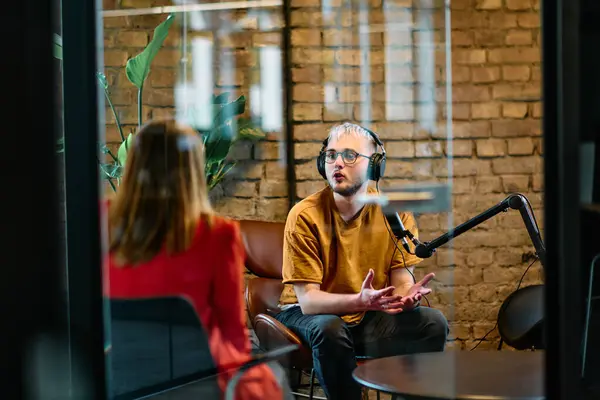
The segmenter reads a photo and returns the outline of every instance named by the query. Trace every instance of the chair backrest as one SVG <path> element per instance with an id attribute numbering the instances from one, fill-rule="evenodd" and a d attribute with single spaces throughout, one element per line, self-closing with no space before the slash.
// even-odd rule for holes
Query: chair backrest
<path id="1" fill-rule="evenodd" d="M 239 221 L 246 252 L 246 268 L 258 277 L 248 279 L 245 295 L 249 315 L 252 322 L 257 314 L 263 313 L 272 314 L 271 310 L 276 310 L 280 295 L 283 289 L 282 278 L 283 240 L 285 223 L 243 220 Z"/>
<path id="2" fill-rule="evenodd" d="M 110 307 L 110 334 L 109 338 L 111 346 L 107 362 L 109 366 L 109 390 L 110 398 L 116 400 L 134 399 L 168 389 L 203 378 L 214 376 L 217 372 L 210 350 L 207 335 L 191 304 L 183 298 L 177 297 L 134 299 L 109 299 Z M 202 385 L 204 391 L 217 397 L 221 395 L 216 379 L 208 379 Z"/>

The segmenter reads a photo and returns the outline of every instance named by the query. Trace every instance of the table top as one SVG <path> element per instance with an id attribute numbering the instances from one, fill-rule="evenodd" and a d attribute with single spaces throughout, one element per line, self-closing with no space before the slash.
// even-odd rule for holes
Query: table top
<path id="1" fill-rule="evenodd" d="M 545 368 L 543 351 L 485 351 L 450 351 L 390 357 L 369 361 L 357 367 L 354 372 L 354 377 L 361 385 L 384 392 L 402 395 L 406 399 L 416 398 L 423 399 L 496 400 L 507 400 L 514 399 L 525 400 L 544 399 L 544 374 Z"/>

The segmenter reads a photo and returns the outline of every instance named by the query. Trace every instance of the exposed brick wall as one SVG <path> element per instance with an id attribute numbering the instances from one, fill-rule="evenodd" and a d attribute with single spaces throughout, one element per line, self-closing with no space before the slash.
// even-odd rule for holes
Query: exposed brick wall
<path id="1" fill-rule="evenodd" d="M 268 132 L 267 138 L 259 143 L 240 142 L 230 151 L 230 158 L 237 161 L 235 169 L 221 185 L 216 187 L 211 194 L 217 211 L 231 217 L 266 220 L 280 220 L 284 218 L 288 208 L 285 159 L 281 132 Z M 250 17 L 248 12 L 220 12 L 213 18 L 206 16 L 206 28 L 201 31 L 186 30 L 188 46 L 194 35 L 212 38 L 214 45 L 213 59 L 214 63 L 215 93 L 231 92 L 232 99 L 245 94 L 247 101 L 247 115 L 250 108 L 249 84 L 259 79 L 257 53 L 260 46 L 267 43 L 276 44 L 281 43 L 281 34 L 278 25 L 280 18 L 274 18 L 268 29 L 258 30 L 258 18 Z M 126 133 L 137 127 L 137 89 L 127 79 L 125 69 L 127 59 L 141 52 L 151 38 L 154 29 L 167 15 L 143 15 L 145 16 L 104 17 L 104 53 L 105 71 L 112 94 L 112 100 L 115 105 L 122 124 L 126 125 Z M 174 85 L 183 76 L 182 51 L 182 26 L 179 19 L 173 24 L 164 45 L 155 58 L 143 95 L 143 114 L 145 119 L 175 116 Z M 104 9 L 137 8 L 173 4 L 169 1 L 136 0 L 105 0 Z M 108 143 L 121 143 L 111 111 L 106 104 L 107 129 L 106 134 Z M 245 18 L 245 29 L 239 32 L 217 32 L 225 29 Z M 188 77 L 193 76 L 191 71 L 193 59 L 188 52 Z M 273 10 L 274 17 L 278 17 L 278 10 Z"/>
<path id="2" fill-rule="evenodd" d="M 358 1 L 292 0 L 292 44 L 293 108 L 297 185 L 299 199 L 323 186 L 313 163 L 327 128 L 342 120 L 354 120 L 379 131 L 389 156 L 383 188 L 404 182 L 446 180 L 451 166 L 453 195 L 453 214 L 419 216 L 421 239 L 431 239 L 504 199 L 509 192 L 521 192 L 528 197 L 542 226 L 542 171 L 539 0 L 455 0 L 451 1 L 452 138 L 446 128 L 446 41 L 443 9 L 416 7 L 426 2 L 406 0 L 365 0 L 369 7 L 360 8 Z M 420 276 L 429 271 L 438 272 L 435 292 L 430 298 L 432 305 L 443 310 L 451 321 L 451 345 L 467 349 L 493 327 L 500 302 L 513 291 L 528 263 L 532 247 L 517 211 L 498 216 L 452 242 L 417 269 Z M 234 153 L 243 161 L 233 180 L 218 191 L 217 208 L 227 215 L 240 218 L 283 220 L 287 211 L 287 193 L 281 136 L 278 132 L 256 146 L 244 145 Z M 135 123 L 135 94 L 123 73 L 125 60 L 143 48 L 160 17 L 105 18 L 105 58 L 110 82 L 118 86 L 119 109 L 130 123 Z M 172 34 L 155 62 L 144 103 L 147 117 L 172 113 L 174 79 L 179 76 L 180 44 L 179 27 L 174 25 Z M 237 59 L 233 82 L 218 81 L 218 87 L 233 87 L 245 95 L 256 63 L 253 53 L 260 40 L 267 40 L 265 35 L 251 30 L 216 41 L 225 54 Z M 540 282 L 539 266 L 531 269 L 523 284 Z M 495 347 L 498 336 L 493 332 L 479 348 Z M 109 137 L 116 138 L 114 129 L 108 124 Z M 141 7 L 144 0 L 136 0 L 132 6 Z"/>
<path id="3" fill-rule="evenodd" d="M 380 133 L 389 156 L 383 188 L 406 182 L 446 180 L 451 156 L 453 199 L 453 216 L 424 214 L 419 219 L 422 240 L 432 239 L 503 200 L 510 192 L 521 192 L 531 200 L 541 225 L 542 187 L 539 20 L 539 3 L 528 0 L 464 0 L 451 2 L 452 139 L 449 143 L 446 125 L 446 65 L 444 13 L 442 9 L 420 9 L 427 2 L 404 0 L 368 0 L 369 9 L 360 9 L 360 2 L 330 1 L 324 10 L 320 0 L 292 0 L 292 22 L 295 140 L 298 197 L 303 197 L 321 187 L 323 183 L 314 167 L 314 159 L 327 128 L 336 122 L 349 119 L 364 123 Z M 451 321 L 451 346 L 470 348 L 493 327 L 501 301 L 514 290 L 528 263 L 532 248 L 518 211 L 498 216 L 453 241 L 450 247 L 438 250 L 437 255 L 423 262 L 418 275 L 435 270 L 438 281 L 431 305 L 442 309 Z M 540 279 L 539 268 L 532 268 L 524 281 L 527 285 Z M 497 334 L 492 333 L 478 348 L 496 346 Z M 368 27 L 371 32 L 359 33 Z"/>

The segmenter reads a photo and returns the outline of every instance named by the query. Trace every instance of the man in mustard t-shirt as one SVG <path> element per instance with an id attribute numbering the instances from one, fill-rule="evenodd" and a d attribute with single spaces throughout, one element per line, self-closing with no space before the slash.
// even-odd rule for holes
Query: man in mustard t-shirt
<path id="1" fill-rule="evenodd" d="M 294 206 L 287 217 L 284 236 L 283 275 L 284 288 L 280 300 L 280 312 L 274 317 L 296 333 L 312 350 L 315 373 L 328 398 L 350 400 L 361 398 L 361 391 L 351 374 L 356 365 L 356 355 L 383 357 L 411 353 L 443 351 L 448 333 L 448 323 L 443 314 L 437 310 L 419 305 L 421 297 L 432 291 L 425 286 L 435 275 L 429 274 L 416 284 L 412 271 L 420 259 L 406 252 L 395 244 L 381 208 L 373 204 L 361 205 L 356 197 L 374 189 L 367 188 L 369 180 L 378 181 L 385 169 L 385 151 L 377 135 L 355 124 L 347 123 L 332 128 L 320 154 L 317 167 L 329 186 L 307 197 Z M 404 226 L 417 237 L 418 233 L 414 217 L 409 213 L 401 213 Z M 382 146 L 382 154 L 376 151 Z"/>

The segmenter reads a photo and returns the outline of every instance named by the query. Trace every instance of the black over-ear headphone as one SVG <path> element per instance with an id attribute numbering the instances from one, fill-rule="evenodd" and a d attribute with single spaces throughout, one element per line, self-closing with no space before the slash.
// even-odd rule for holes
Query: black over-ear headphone
<path id="1" fill-rule="evenodd" d="M 372 180 L 376 182 L 384 176 L 386 161 L 386 153 L 383 144 L 376 133 L 366 128 L 362 127 L 361 128 L 368 132 L 378 146 L 382 149 L 381 153 L 376 152 L 371 155 L 369 159 L 369 165 L 367 175 L 369 180 Z M 327 180 L 325 169 L 325 162 L 326 150 L 328 142 L 328 137 L 322 142 L 322 146 L 317 161 L 317 167 L 318 171 L 323 178 Z"/>

